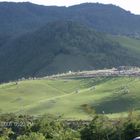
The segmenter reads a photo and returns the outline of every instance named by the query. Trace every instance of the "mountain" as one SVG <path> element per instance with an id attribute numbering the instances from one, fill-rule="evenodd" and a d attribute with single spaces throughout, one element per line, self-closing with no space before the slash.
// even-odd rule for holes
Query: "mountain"
<path id="1" fill-rule="evenodd" d="M 70 13 L 73 13 L 72 18 L 74 20 L 80 21 L 86 23 L 99 31 L 108 33 L 120 35 L 139 36 L 140 32 L 140 28 L 138 23 L 140 22 L 140 15 L 135 15 L 117 6 L 111 4 L 107 5 L 96 3 L 95 4 L 91 3 L 86 3 L 75 6 L 69 7 Z"/>
<path id="2" fill-rule="evenodd" d="M 86 3 L 78 5 L 68 7 L 46 6 L 37 5 L 27 2 L 22 3 L 0 2 L 0 28 L 1 32 L 0 34 L 7 36 L 8 35 L 19 34 L 33 30 L 39 28 L 49 22 L 59 20 L 71 20 L 83 23 L 94 28 L 99 31 L 113 34 L 126 35 L 139 37 L 140 33 L 140 27 L 139 25 L 140 21 L 140 17 L 139 15 L 135 15 L 119 7 L 112 5 L 107 5 L 96 3 Z"/>
<path id="3" fill-rule="evenodd" d="M 36 29 L 46 24 L 46 22 L 55 20 L 61 18 L 63 15 L 60 10 L 60 13 L 58 10 L 63 8 L 59 7 L 47 7 L 33 4 L 28 2 L 22 3 L 4 2 L 0 2 L 0 21 L 1 19 L 0 26 L 1 34 L 9 34 L 13 36 L 15 34 L 22 34 Z M 60 18 L 59 16 L 60 14 Z"/>
<path id="4" fill-rule="evenodd" d="M 135 54 L 131 52 L 127 49 L 123 47 L 118 43 L 110 39 L 106 34 L 97 32 L 93 29 L 79 23 L 71 21 L 64 21 L 60 21 L 50 22 L 36 31 L 30 32 L 13 39 L 4 45 L 0 49 L 0 73 L 1 81 L 18 79 L 22 77 L 37 76 L 43 76 L 52 74 L 65 72 L 71 70 L 76 71 L 81 70 L 85 70 L 114 67 L 122 65 L 140 65 L 140 58 L 135 56 Z"/>
<path id="5" fill-rule="evenodd" d="M 22 77 L 51 75 L 52 74 L 65 72 L 71 70 L 75 71 L 97 69 L 115 67 L 122 65 L 133 66 L 140 66 L 140 56 L 139 58 L 140 51 L 133 51 L 135 48 L 139 50 L 139 41 L 122 38 L 122 35 L 135 37 L 139 38 L 140 32 L 140 26 L 139 28 L 140 19 L 140 15 L 135 15 L 119 7 L 112 5 L 107 5 L 96 3 L 86 3 L 68 7 L 46 6 L 38 5 L 27 2 L 22 3 L 0 2 L 0 72 L 0 82 L 18 79 Z M 126 43 L 126 40 L 130 40 L 138 43 Z M 117 34 L 121 37 L 116 37 Z"/>

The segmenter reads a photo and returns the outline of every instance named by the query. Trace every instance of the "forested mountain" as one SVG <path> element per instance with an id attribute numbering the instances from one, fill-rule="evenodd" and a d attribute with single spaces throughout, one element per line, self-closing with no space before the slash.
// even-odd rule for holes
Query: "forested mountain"
<path id="1" fill-rule="evenodd" d="M 94 69 L 103 68 L 108 68 L 123 65 L 140 66 L 140 57 L 133 52 L 128 49 L 123 47 L 118 43 L 111 37 L 105 34 L 125 35 L 129 36 L 130 35 L 134 37 L 139 37 L 140 31 L 140 16 L 132 14 L 131 13 L 113 5 L 106 5 L 95 3 L 88 3 L 67 7 L 46 6 L 36 5 L 28 2 L 22 3 L 1 2 L 0 5 L 0 82 L 5 81 L 17 79 L 23 77 L 36 76 L 40 76 L 73 70 L 73 71 Z"/>
<path id="2" fill-rule="evenodd" d="M 140 25 L 139 27 L 140 20 L 140 16 L 132 14 L 128 11 L 123 10 L 119 7 L 112 5 L 107 5 L 95 3 L 86 3 L 69 7 L 44 6 L 32 4 L 27 2 L 23 3 L 13 3 L 1 2 L 0 5 L 0 27 L 1 33 L 19 33 L 32 30 L 44 25 L 48 22 L 58 20 L 62 20 L 66 19 L 84 23 L 95 28 L 96 29 L 103 32 L 108 32 L 113 34 L 117 34 L 134 35 L 136 36 L 140 34 Z"/>
<path id="3" fill-rule="evenodd" d="M 109 67 L 113 67 L 123 65 L 140 65 L 140 58 L 135 57 L 133 53 L 131 53 L 126 49 L 122 47 L 116 42 L 114 42 L 110 39 L 103 33 L 99 33 L 88 27 L 72 21 L 58 21 L 52 22 L 47 24 L 39 29 L 31 33 L 27 33 L 10 41 L 0 48 L 0 66 L 1 64 L 0 73 L 1 81 L 20 78 L 26 76 L 26 77 L 33 76 L 43 76 L 48 74 L 52 74 L 60 72 L 65 72 L 71 70 L 77 71 L 80 70 L 85 70 L 101 68 Z"/>

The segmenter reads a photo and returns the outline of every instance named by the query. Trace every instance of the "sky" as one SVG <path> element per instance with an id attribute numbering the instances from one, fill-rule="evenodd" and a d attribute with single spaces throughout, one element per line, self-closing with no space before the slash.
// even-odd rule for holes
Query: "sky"
<path id="1" fill-rule="evenodd" d="M 97 2 L 107 4 L 114 4 L 123 8 L 127 10 L 133 12 L 131 13 L 139 14 L 140 16 L 140 0 L 0 0 L 1 1 L 9 1 L 22 2 L 29 1 L 33 3 L 44 5 L 51 5 L 64 6 L 68 6 L 82 3 L 89 2 Z"/>

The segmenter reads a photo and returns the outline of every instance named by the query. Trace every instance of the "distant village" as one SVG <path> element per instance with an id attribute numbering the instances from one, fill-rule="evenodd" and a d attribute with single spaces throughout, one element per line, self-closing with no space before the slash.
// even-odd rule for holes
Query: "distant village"
<path id="1" fill-rule="evenodd" d="M 76 72 L 70 71 L 66 73 L 59 74 L 45 77 L 48 78 L 63 78 L 67 77 L 71 78 L 86 77 L 84 78 L 88 77 L 86 78 L 90 77 L 88 78 L 93 77 L 103 77 L 116 76 L 114 77 L 119 76 L 134 76 L 139 77 L 140 75 L 140 68 L 136 67 L 131 67 L 121 66 L 117 68 L 108 69 L 98 70 L 86 71 L 82 71 Z"/>
<path id="2" fill-rule="evenodd" d="M 107 69 L 98 70 L 84 71 L 80 71 L 76 72 L 72 71 L 69 71 L 65 73 L 57 74 L 49 76 L 41 77 L 30 77 L 26 78 L 22 77 L 22 78 L 15 81 L 15 83 L 17 86 L 19 81 L 32 80 L 50 79 L 64 78 L 65 79 L 70 78 L 68 79 L 73 78 L 88 78 L 105 77 L 114 77 L 123 76 L 136 77 L 140 77 L 140 68 L 138 67 L 131 67 L 121 66 L 117 68 Z M 13 82 L 11 81 L 10 81 L 8 82 Z"/>

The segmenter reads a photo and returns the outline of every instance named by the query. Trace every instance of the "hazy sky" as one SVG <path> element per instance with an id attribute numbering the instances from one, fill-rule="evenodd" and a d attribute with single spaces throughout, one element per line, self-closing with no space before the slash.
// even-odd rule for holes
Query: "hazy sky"
<path id="1" fill-rule="evenodd" d="M 140 14 L 140 0 L 0 0 L 1 1 L 14 1 L 18 2 L 29 1 L 33 3 L 41 4 L 46 5 L 52 5 L 65 6 L 63 5 L 67 6 L 81 3 L 88 2 L 95 2 L 104 3 L 106 4 L 111 3 L 119 6 L 136 14 Z"/>

